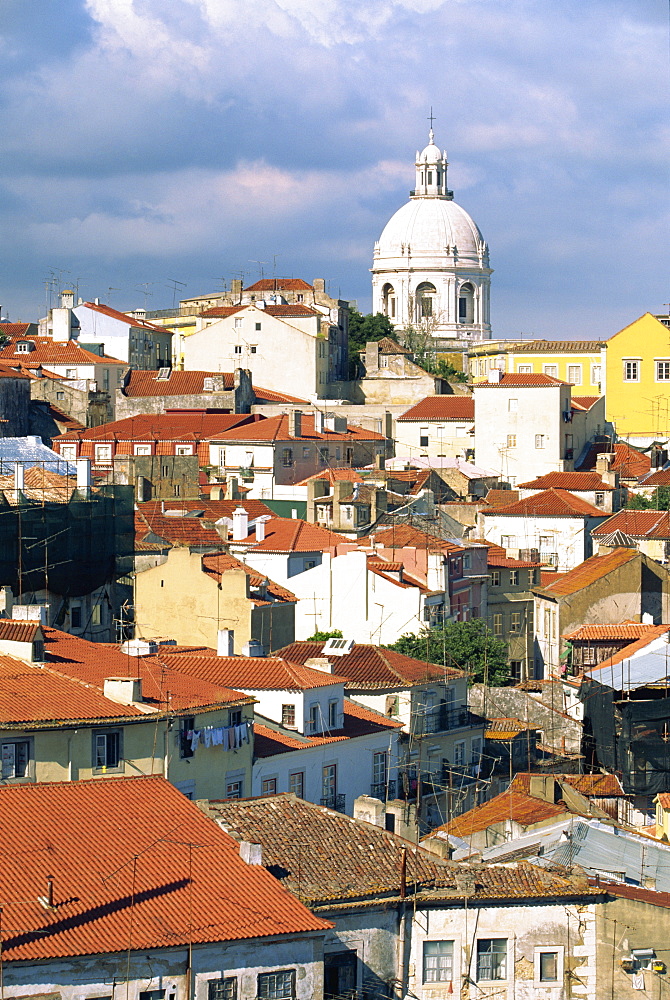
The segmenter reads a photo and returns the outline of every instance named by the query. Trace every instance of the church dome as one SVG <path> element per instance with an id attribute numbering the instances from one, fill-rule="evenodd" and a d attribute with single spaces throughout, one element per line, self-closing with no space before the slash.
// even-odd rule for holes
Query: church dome
<path id="1" fill-rule="evenodd" d="M 452 251 L 456 246 L 459 259 L 466 258 L 477 260 L 484 251 L 484 241 L 479 228 L 465 210 L 452 200 L 441 198 L 418 198 L 409 201 L 394 214 L 385 227 L 378 242 L 379 258 L 398 257 L 409 252 L 413 258 L 420 256 L 444 256 L 448 248 Z"/>
<path id="2" fill-rule="evenodd" d="M 421 153 L 419 153 L 417 159 L 424 163 L 436 164 L 441 161 L 442 158 L 439 147 L 433 142 L 431 137 L 431 140 Z"/>

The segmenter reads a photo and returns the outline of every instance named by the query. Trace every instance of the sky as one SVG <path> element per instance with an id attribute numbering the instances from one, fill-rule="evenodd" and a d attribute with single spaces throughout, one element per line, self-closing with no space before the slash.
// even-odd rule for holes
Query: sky
<path id="1" fill-rule="evenodd" d="M 433 108 L 435 141 L 449 153 L 449 188 L 479 226 L 491 250 L 491 317 L 494 336 L 586 339 L 609 336 L 645 312 L 667 312 L 670 175 L 668 111 L 670 107 L 669 0 L 168 0 L 0 0 L 0 304 L 10 320 L 37 320 L 62 287 L 120 308 L 170 309 L 175 299 L 223 290 L 237 276 L 248 285 L 262 276 L 326 277 L 328 290 L 370 311 L 372 247 L 392 214 L 405 203 L 414 182 L 414 153 L 428 141 L 428 115 Z"/>

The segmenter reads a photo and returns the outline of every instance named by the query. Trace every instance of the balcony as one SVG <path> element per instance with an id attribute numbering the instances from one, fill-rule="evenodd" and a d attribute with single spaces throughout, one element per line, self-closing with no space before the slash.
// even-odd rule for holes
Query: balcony
<path id="1" fill-rule="evenodd" d="M 467 727 L 473 724 L 474 718 L 466 707 L 448 709 L 450 708 L 443 707 L 426 714 L 424 725 L 424 733 L 435 733 Z"/>
<path id="2" fill-rule="evenodd" d="M 558 564 L 558 553 L 540 550 L 539 556 L 540 562 L 544 564 L 549 565 L 556 567 Z"/>
<path id="3" fill-rule="evenodd" d="M 335 794 L 320 798 L 320 805 L 330 809 L 341 813 L 345 812 L 345 794 Z"/>
<path id="4" fill-rule="evenodd" d="M 396 784 L 395 780 L 391 780 L 385 783 L 372 784 L 370 794 L 372 797 L 382 800 L 380 801 L 393 800 L 396 796 Z"/>

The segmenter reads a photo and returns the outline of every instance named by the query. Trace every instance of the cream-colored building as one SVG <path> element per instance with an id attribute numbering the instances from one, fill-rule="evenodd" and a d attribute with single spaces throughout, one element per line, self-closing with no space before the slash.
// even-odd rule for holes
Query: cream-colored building
<path id="1" fill-rule="evenodd" d="M 466 459 L 471 458 L 474 453 L 475 415 L 475 404 L 472 396 L 460 395 L 440 395 L 427 397 L 396 419 L 396 453 L 403 456 L 428 458 L 432 457 Z"/>
<path id="2" fill-rule="evenodd" d="M 606 359 L 607 343 L 603 341 L 555 341 L 539 340 L 527 341 L 499 340 L 470 345 L 468 356 L 470 378 L 475 383 L 487 380 L 490 372 L 494 370 L 520 375 L 543 374 L 572 384 L 574 395 L 605 395 L 606 383 Z"/>

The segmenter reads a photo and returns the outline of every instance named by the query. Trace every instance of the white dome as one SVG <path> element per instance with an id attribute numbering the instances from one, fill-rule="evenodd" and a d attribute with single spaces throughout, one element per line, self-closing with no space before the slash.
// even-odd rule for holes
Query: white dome
<path id="1" fill-rule="evenodd" d="M 452 200 L 441 198 L 418 198 L 409 201 L 394 214 L 383 230 L 378 245 L 380 258 L 401 256 L 409 248 L 413 258 L 421 255 L 444 256 L 446 247 L 457 247 L 458 257 L 477 258 L 482 251 L 483 241 L 481 232 L 468 213 Z"/>
<path id="2" fill-rule="evenodd" d="M 434 142 L 430 142 L 419 155 L 418 159 L 423 163 L 432 164 L 438 163 L 442 158 L 439 147 Z"/>

